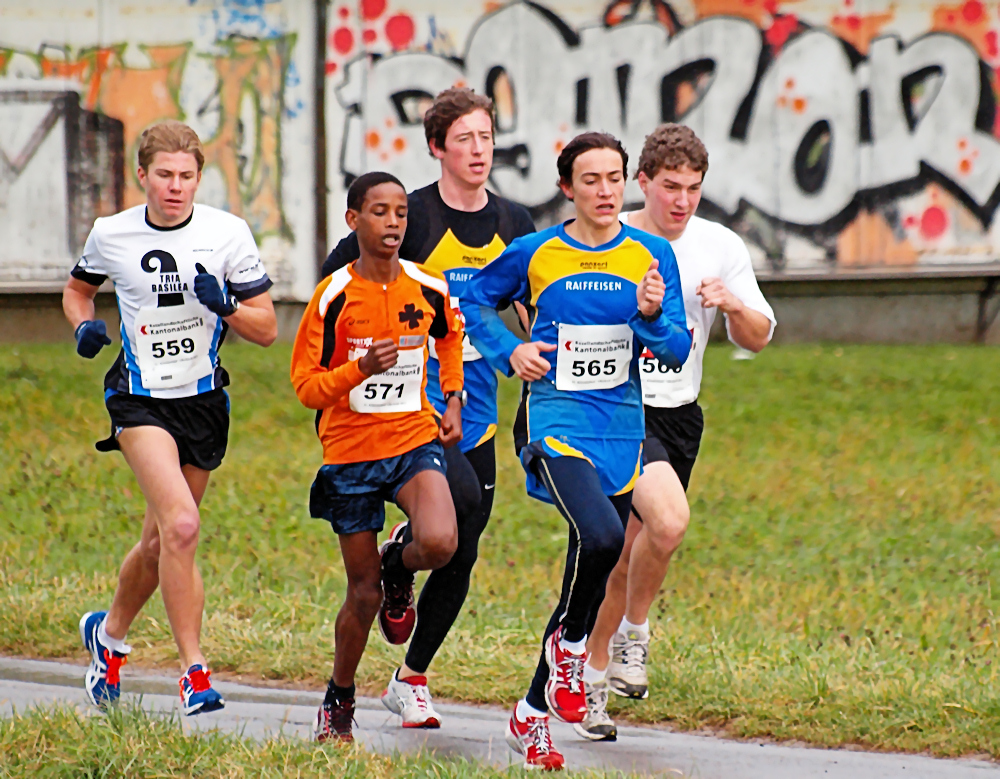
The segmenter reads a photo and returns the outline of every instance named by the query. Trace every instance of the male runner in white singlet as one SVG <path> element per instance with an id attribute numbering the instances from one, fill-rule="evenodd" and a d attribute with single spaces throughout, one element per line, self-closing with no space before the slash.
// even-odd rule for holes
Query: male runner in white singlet
<path id="1" fill-rule="evenodd" d="M 206 663 L 199 646 L 204 600 L 203 583 L 195 563 L 200 524 L 199 506 L 212 471 L 220 465 L 226 450 L 229 425 L 228 375 L 219 362 L 218 351 L 228 327 L 255 344 L 270 346 L 277 334 L 275 313 L 267 290 L 271 286 L 247 223 L 237 216 L 193 202 L 205 160 L 201 144 L 192 128 L 171 120 L 145 130 L 138 151 L 138 178 L 146 193 L 147 203 L 96 221 L 63 293 L 64 312 L 75 330 L 78 354 L 89 359 L 111 342 L 104 322 L 95 318 L 94 296 L 105 279 L 113 282 L 121 317 L 122 351 L 105 377 L 105 402 L 111 418 L 111 436 L 96 445 L 101 452 L 120 449 L 136 477 L 147 503 L 141 538 L 124 559 L 110 610 L 85 613 L 80 622 L 81 637 L 92 660 L 85 679 L 89 698 L 100 708 L 115 702 L 120 694 L 119 670 L 131 649 L 125 642 L 128 627 L 159 586 L 185 671 L 179 682 L 182 707 L 188 716 L 222 708 L 223 698 L 212 688 Z"/>

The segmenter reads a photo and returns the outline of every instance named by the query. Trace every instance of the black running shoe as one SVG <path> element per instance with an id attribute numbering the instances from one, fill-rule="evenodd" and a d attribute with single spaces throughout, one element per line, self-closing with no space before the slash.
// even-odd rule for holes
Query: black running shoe
<path id="1" fill-rule="evenodd" d="M 355 698 L 347 698 L 331 704 L 325 701 L 319 709 L 314 726 L 314 737 L 316 741 L 321 742 L 332 740 L 348 743 L 353 742 L 352 725 L 354 721 Z"/>

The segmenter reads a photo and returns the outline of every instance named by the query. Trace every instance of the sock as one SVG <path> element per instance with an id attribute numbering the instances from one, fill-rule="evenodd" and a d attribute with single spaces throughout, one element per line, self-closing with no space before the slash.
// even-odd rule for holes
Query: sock
<path id="1" fill-rule="evenodd" d="M 394 680 L 413 685 L 427 686 L 427 679 L 426 675 L 417 674 L 404 679 L 400 679 L 399 672 L 402 669 L 397 669 L 394 675 Z"/>
<path id="2" fill-rule="evenodd" d="M 414 574 L 406 568 L 403 562 L 402 555 L 405 544 L 398 542 L 391 545 L 386 551 L 382 559 L 382 568 L 383 578 L 395 582 L 404 582 L 412 580 Z"/>
<path id="3" fill-rule="evenodd" d="M 106 622 L 106 618 L 101 623 L 98 629 L 97 636 L 98 642 L 109 649 L 120 654 L 127 654 L 131 651 L 131 647 L 125 643 L 125 638 L 117 639 L 109 636 L 106 632 L 105 628 Z"/>
<path id="4" fill-rule="evenodd" d="M 649 638 L 649 623 L 648 619 L 640 625 L 629 622 L 627 618 L 623 617 L 618 632 L 628 637 L 630 631 L 639 634 L 639 638 Z"/>
<path id="5" fill-rule="evenodd" d="M 348 687 L 341 687 L 336 685 L 332 679 L 328 682 L 328 686 L 324 701 L 325 704 L 335 705 L 339 702 L 349 699 L 355 698 L 356 685 L 352 684 Z"/>
<path id="6" fill-rule="evenodd" d="M 583 654 L 586 650 L 586 635 L 584 638 L 578 641 L 569 641 L 564 638 L 560 639 L 559 644 L 564 650 L 576 654 Z"/>
<path id="7" fill-rule="evenodd" d="M 527 703 L 526 699 L 522 699 L 517 703 L 515 712 L 517 719 L 523 721 L 530 717 L 548 717 L 548 712 L 539 710 Z"/>
<path id="8" fill-rule="evenodd" d="M 603 670 L 599 670 L 591 666 L 589 661 L 587 661 L 584 666 L 583 671 L 583 683 L 592 685 L 601 683 L 605 681 L 607 673 L 607 667 Z"/>

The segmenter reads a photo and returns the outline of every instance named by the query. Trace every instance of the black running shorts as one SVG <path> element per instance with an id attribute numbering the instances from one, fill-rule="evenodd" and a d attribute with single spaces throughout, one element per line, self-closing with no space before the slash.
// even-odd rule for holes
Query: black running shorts
<path id="1" fill-rule="evenodd" d="M 167 431 L 175 439 L 181 465 L 189 465 L 210 471 L 219 467 L 227 450 L 229 425 L 229 397 L 222 388 L 190 397 L 171 399 L 152 398 L 121 393 L 108 394 L 106 404 L 111 420 L 111 436 L 95 445 L 99 452 L 119 450 L 117 437 L 124 428 L 146 426 L 158 427 Z"/>
<path id="2" fill-rule="evenodd" d="M 646 436 L 643 447 L 643 465 L 659 461 L 668 462 L 676 472 L 683 487 L 687 490 L 691 474 L 699 449 L 704 427 L 702 408 L 696 401 L 674 408 L 660 408 L 644 406 Z"/>

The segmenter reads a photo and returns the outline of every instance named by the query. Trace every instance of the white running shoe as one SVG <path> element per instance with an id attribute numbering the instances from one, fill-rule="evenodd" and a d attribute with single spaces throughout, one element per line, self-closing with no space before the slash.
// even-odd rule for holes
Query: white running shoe
<path id="1" fill-rule="evenodd" d="M 608 691 L 608 685 L 605 680 L 595 684 L 585 683 L 585 687 L 587 706 L 587 714 L 582 722 L 574 724 L 574 728 L 578 734 L 592 741 L 616 741 L 617 735 L 617 729 L 614 722 L 607 713 Z"/>
<path id="2" fill-rule="evenodd" d="M 402 727 L 435 729 L 441 726 L 441 718 L 434 709 L 430 693 L 428 689 L 426 676 L 413 676 L 400 681 L 395 672 L 381 698 L 383 705 L 392 712 L 402 717 Z"/>
<path id="3" fill-rule="evenodd" d="M 611 647 L 611 659 L 608 667 L 607 681 L 611 691 L 620 696 L 635 699 L 644 699 L 648 697 L 648 680 L 646 666 L 649 644 L 649 636 L 642 637 L 638 632 L 629 630 L 627 635 L 617 631 L 613 637 Z"/>

